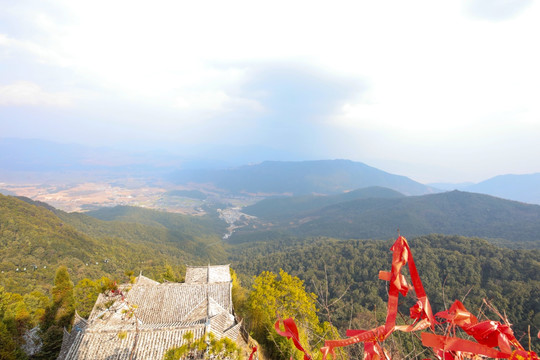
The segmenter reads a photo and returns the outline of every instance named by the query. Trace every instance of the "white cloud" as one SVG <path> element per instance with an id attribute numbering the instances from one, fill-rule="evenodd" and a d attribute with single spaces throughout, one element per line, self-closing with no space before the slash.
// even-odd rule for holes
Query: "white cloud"
<path id="1" fill-rule="evenodd" d="M 21 40 L 10 37 L 5 34 L 0 34 L 0 46 L 1 46 L 11 53 L 22 53 L 26 55 L 30 55 L 36 62 L 63 67 L 68 67 L 71 63 L 70 59 L 60 54 L 57 50 L 53 49 L 55 47 L 49 47 L 41 45 L 33 41 L 27 40 Z"/>
<path id="2" fill-rule="evenodd" d="M 59 107 L 64 107 L 72 105 L 72 100 L 70 95 L 66 93 L 56 92 L 47 92 L 42 89 L 35 83 L 26 81 L 19 81 L 8 85 L 0 86 L 0 106 L 36 106 Z"/>
<path id="3" fill-rule="evenodd" d="M 4 34 L 0 34 L 0 45 L 5 46 L 9 44 L 9 40 L 8 36 Z"/>
<path id="4" fill-rule="evenodd" d="M 505 0 L 469 0 L 463 1 L 464 9 L 472 16 L 492 21 L 499 21 L 511 19 L 525 10 L 532 4 L 533 0 L 511 0 L 513 1 Z"/>
<path id="5" fill-rule="evenodd" d="M 173 106 L 180 109 L 190 111 L 211 111 L 222 112 L 230 110 L 237 110 L 241 109 L 260 112 L 264 109 L 261 104 L 255 100 L 239 97 L 232 97 L 222 91 L 204 91 L 202 92 L 189 93 L 177 97 L 174 102 Z"/>
<path id="6" fill-rule="evenodd" d="M 122 131 L 127 128 L 156 138 L 188 133 L 192 142 L 207 140 L 207 129 L 223 123 L 244 139 L 261 132 L 261 141 L 274 141 L 264 130 L 274 125 L 272 116 L 290 114 L 292 109 L 308 109 L 301 115 L 318 120 L 295 123 L 299 110 L 287 126 L 302 135 L 287 145 L 297 148 L 314 141 L 308 135 L 320 130 L 322 144 L 330 136 L 359 161 L 367 153 L 398 161 L 414 159 L 418 164 L 453 160 L 452 165 L 469 161 L 474 164 L 474 154 L 493 153 L 494 146 L 516 138 L 507 156 L 519 156 L 518 149 L 537 157 L 540 148 L 519 146 L 540 131 L 540 53 L 535 45 L 540 28 L 540 2 L 520 0 L 511 5 L 505 0 L 474 0 L 478 10 L 495 20 L 503 13 L 504 21 L 487 21 L 467 15 L 465 1 L 400 0 L 383 2 L 338 0 L 333 2 L 293 1 L 278 0 L 264 3 L 247 0 L 216 1 L 212 0 L 191 1 L 163 0 L 156 2 L 129 0 L 84 2 L 68 0 L 55 0 L 44 4 L 20 0 L 8 14 L 12 20 L 2 24 L 0 39 L 0 76 L 9 75 L 0 88 L 0 105 L 65 106 L 78 98 L 76 112 L 94 123 L 100 121 L 115 122 Z M 266 85 L 248 88 L 260 64 L 293 64 L 343 78 L 361 79 L 367 89 L 354 98 L 307 91 L 302 85 L 292 89 L 287 81 L 279 90 L 282 95 L 269 101 L 260 95 L 273 90 Z M 317 111 L 330 99 L 342 104 L 339 110 L 323 119 L 330 111 Z M 333 147 L 321 145 L 321 153 L 331 151 Z M 509 18 L 505 3 L 514 8 Z M 334 152 L 335 157 L 349 156 L 344 152 Z M 300 77 L 298 81 L 309 83 L 309 77 Z M 19 78 L 31 81 L 11 83 Z"/>

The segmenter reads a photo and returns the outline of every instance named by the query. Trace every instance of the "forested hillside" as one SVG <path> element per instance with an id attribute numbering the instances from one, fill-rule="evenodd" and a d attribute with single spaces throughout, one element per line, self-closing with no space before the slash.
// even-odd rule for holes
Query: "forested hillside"
<path id="1" fill-rule="evenodd" d="M 283 233 L 300 237 L 311 236 L 325 236 L 337 238 L 365 238 L 386 239 L 394 237 L 398 227 L 404 233 L 414 236 L 436 233 L 483 237 L 504 245 L 519 248 L 540 248 L 540 206 L 521 203 L 502 199 L 486 195 L 456 191 L 437 194 L 396 198 L 368 198 L 342 202 L 332 205 L 306 211 L 282 203 L 281 210 L 286 213 L 293 212 L 289 217 L 279 217 L 280 208 L 275 206 L 269 211 L 264 212 L 259 210 L 261 214 L 260 223 L 256 229 L 248 228 L 243 229 L 231 239 L 236 243 L 267 238 L 278 237 Z M 294 204 L 294 199 L 287 202 Z M 278 231 L 278 236 L 271 232 Z"/>
<path id="2" fill-rule="evenodd" d="M 0 272 L 0 285 L 8 291 L 24 293 L 37 289 L 47 292 L 51 287 L 55 269 L 65 264 L 75 281 L 84 277 L 98 278 L 104 275 L 113 277 L 121 275 L 127 270 L 143 270 L 147 273 L 157 275 L 165 269 L 165 265 L 169 264 L 179 271 L 187 263 L 191 264 L 226 261 L 220 242 L 222 225 L 212 225 L 214 220 L 206 218 L 190 218 L 180 215 L 140 209 L 123 208 L 116 210 L 124 214 L 126 221 L 104 221 L 84 214 L 74 213 L 69 214 L 46 206 L 41 203 L 36 204 L 13 197 L 0 195 Z M 145 213 L 145 220 L 130 220 L 128 213 L 133 215 Z"/>
<path id="3" fill-rule="evenodd" d="M 276 242 L 254 243 L 236 247 L 231 255 L 232 265 L 238 272 L 252 277 L 264 271 L 272 271 L 276 273 L 281 269 L 304 280 L 308 291 L 313 292 L 318 296 L 319 316 L 326 321 L 332 321 L 339 329 L 352 328 L 368 329 L 384 320 L 387 296 L 387 282 L 378 279 L 379 270 L 389 270 L 391 266 L 391 254 L 389 250 L 393 241 L 317 239 L 293 239 L 289 238 Z M 439 235 L 428 235 L 409 240 L 422 282 L 435 312 L 447 309 L 454 300 L 459 299 L 476 315 L 482 307 L 482 299 L 487 299 L 502 312 L 506 313 L 514 328 L 517 338 L 525 340 L 529 324 L 532 334 L 537 334 L 540 328 L 540 250 L 512 250 L 497 247 L 481 239 Z M 414 305 L 414 296 L 399 304 L 404 316 L 408 317 L 408 308 Z M 540 348 L 539 339 L 533 341 L 537 350 Z M 244 282 L 248 282 L 250 278 L 244 278 Z"/>
<path id="4" fill-rule="evenodd" d="M 49 311 L 55 273 L 64 264 L 63 277 L 69 275 L 74 284 L 74 299 L 71 306 L 84 315 L 88 313 L 98 292 L 112 285 L 112 280 L 124 281 L 141 269 L 145 275 L 160 281 L 177 281 L 182 279 L 185 264 L 231 263 L 245 289 L 233 291 L 234 299 L 249 297 L 254 276 L 270 271 L 278 274 L 281 269 L 303 281 L 308 291 L 315 293 L 320 324 L 324 328 L 324 321 L 330 322 L 342 332 L 347 328 L 370 328 L 384 320 L 388 284 L 378 279 L 379 270 L 389 270 L 391 261 L 390 246 L 394 240 L 352 240 L 323 237 L 293 236 L 276 232 L 263 241 L 242 242 L 242 236 L 233 235 L 237 243 L 225 243 L 220 239 L 225 225 L 215 216 L 193 217 L 129 207 L 120 207 L 83 214 L 62 212 L 42 203 L 0 195 L 0 319 L 0 336 L 15 336 L 18 343 L 10 343 L 15 354 L 25 331 L 44 320 L 45 311 Z M 454 299 L 462 300 L 473 313 L 484 311 L 482 299 L 487 299 L 510 319 L 519 340 L 524 338 L 530 324 L 532 334 L 540 331 L 540 250 L 515 250 L 499 247 L 484 239 L 434 234 L 417 237 L 409 236 L 409 242 L 428 296 L 435 311 L 446 309 Z M 365 199 L 349 201 L 323 208 L 330 215 L 330 210 L 365 201 L 384 201 L 420 214 L 435 213 L 435 206 L 449 214 L 447 221 L 452 225 L 453 218 L 468 217 L 471 224 L 487 224 L 475 220 L 474 213 L 483 214 L 484 221 L 501 221 L 492 232 L 497 238 L 496 229 L 504 230 L 507 219 L 524 226 L 534 227 L 534 215 L 526 205 L 474 194 L 453 192 L 429 196 L 434 203 L 423 202 L 425 197 L 405 198 L 397 195 L 391 199 Z M 456 198 L 465 204 L 467 199 L 476 200 L 476 208 L 462 205 L 460 216 L 456 215 Z M 244 314 L 248 323 L 254 319 L 248 307 L 240 305 L 238 311 Z M 414 299 L 409 297 L 399 307 L 404 312 L 413 305 Z M 357 214 L 341 222 L 334 218 L 344 228 L 355 221 Z M 403 349 L 419 344 L 411 339 L 401 340 Z M 392 207 L 374 207 L 374 211 L 381 216 Z M 318 198 L 308 197 L 300 206 L 317 203 Z M 364 228 L 375 227 L 375 223 L 364 223 Z M 538 341 L 534 339 L 533 346 L 539 351 Z M 359 194 L 345 194 L 340 196 L 355 196 Z M 58 323 L 51 328 L 58 330 Z"/>
<path id="5" fill-rule="evenodd" d="M 185 262 L 191 263 L 201 261 L 206 264 L 209 259 L 213 261 L 223 260 L 223 250 L 219 240 L 226 229 L 227 224 L 219 219 L 216 213 L 204 216 L 191 216 L 135 207 L 123 206 L 118 206 L 113 208 L 105 208 L 83 214 L 79 213 L 73 213 L 57 212 L 61 218 L 66 219 L 70 224 L 87 233 L 96 236 L 116 236 L 136 242 L 142 241 L 146 242 L 150 241 L 161 246 L 170 247 L 184 251 L 187 256 Z"/>
<path id="6" fill-rule="evenodd" d="M 318 210 L 324 207 L 349 201 L 361 199 L 376 198 L 390 199 L 403 197 L 406 196 L 392 189 L 381 187 L 367 187 L 335 195 L 309 195 L 288 197 L 268 198 L 260 201 L 253 205 L 245 207 L 242 211 L 248 214 L 270 220 L 287 220 L 300 214 Z"/>

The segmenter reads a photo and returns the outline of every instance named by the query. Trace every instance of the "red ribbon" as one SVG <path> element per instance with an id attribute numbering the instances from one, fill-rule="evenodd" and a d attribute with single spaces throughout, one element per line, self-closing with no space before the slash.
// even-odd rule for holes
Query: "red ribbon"
<path id="1" fill-rule="evenodd" d="M 367 343 L 383 342 L 393 331 L 397 330 L 406 332 L 417 331 L 432 327 L 437 323 L 434 317 L 422 283 L 419 276 L 409 245 L 404 237 L 399 236 L 391 248 L 393 255 L 391 272 L 380 271 L 379 275 L 379 279 L 389 281 L 390 285 L 389 290 L 389 295 L 387 307 L 387 315 L 385 324 L 374 329 L 368 330 L 347 330 L 348 339 L 334 340 L 325 341 L 325 347 L 321 350 L 323 353 L 323 360 L 326 359 L 326 355 L 334 353 L 334 348 L 346 346 L 360 342 L 365 342 L 365 353 L 367 359 L 379 359 L 382 354 L 387 355 L 380 345 L 366 346 Z M 409 325 L 396 326 L 395 324 L 397 315 L 399 294 L 406 296 L 411 287 L 401 273 L 401 269 L 408 263 L 411 281 L 416 294 L 418 298 L 418 302 L 410 309 L 410 317 L 415 320 L 413 324 Z"/>
<path id="2" fill-rule="evenodd" d="M 450 343 L 452 346 L 452 351 L 464 351 L 471 352 L 482 355 L 485 347 L 492 349 L 499 346 L 499 356 L 486 355 L 486 356 L 517 359 L 521 356 L 524 359 L 538 359 L 537 355 L 533 352 L 526 352 L 522 346 L 515 337 L 510 327 L 499 322 L 489 320 L 478 322 L 477 318 L 468 311 L 460 301 L 456 300 L 449 310 L 437 313 L 436 316 L 445 319 L 453 326 L 458 326 L 464 330 L 468 335 L 473 336 L 478 343 L 477 351 L 466 351 L 471 345 L 465 340 L 457 338 L 445 337 L 444 341 L 439 338 L 439 344 L 431 339 L 422 344 L 438 349 L 445 349 Z M 429 339 L 429 336 L 422 334 L 422 340 L 425 336 Z M 512 352 L 512 346 L 516 349 Z"/>
<path id="3" fill-rule="evenodd" d="M 434 316 L 445 319 L 453 326 L 461 326 L 473 325 L 479 322 L 478 321 L 477 318 L 468 311 L 462 303 L 458 300 L 456 300 L 449 309 L 445 311 L 439 312 Z"/>
<path id="4" fill-rule="evenodd" d="M 457 359 L 461 358 L 460 353 L 466 353 L 487 356 L 491 358 L 508 358 L 514 360 L 540 360 L 535 352 L 528 352 L 522 349 L 518 349 L 513 351 L 499 351 L 491 346 L 478 343 L 460 338 L 443 336 L 424 332 L 421 335 L 423 345 L 435 349 L 440 358 L 443 358 L 444 353 L 444 359 Z M 453 357 L 452 353 L 457 355 Z"/>
<path id="5" fill-rule="evenodd" d="M 446 352 L 452 351 L 454 352 L 458 351 L 487 356 L 493 358 L 507 357 L 500 352 L 487 346 L 482 345 L 468 340 L 452 337 L 443 336 L 425 332 L 421 334 L 422 345 Z"/>
<path id="6" fill-rule="evenodd" d="M 254 353 L 257 351 L 257 347 L 255 345 L 252 349 L 252 351 L 249 357 L 249 360 L 252 360 L 253 358 Z"/>
<path id="7" fill-rule="evenodd" d="M 275 324 L 275 329 L 278 334 L 292 340 L 296 348 L 304 353 L 304 360 L 311 360 L 311 356 L 308 355 L 306 351 L 301 345 L 299 341 L 299 336 L 297 327 L 292 317 L 284 320 L 278 319 Z M 280 326 L 280 321 L 283 321 L 284 331 L 281 331 Z"/>
<path id="8" fill-rule="evenodd" d="M 364 342 L 364 360 L 380 360 L 382 359 L 386 360 L 390 360 L 390 358 L 387 352 L 376 342 Z"/>
<path id="9" fill-rule="evenodd" d="M 438 323 L 433 315 L 431 307 L 418 273 L 409 245 L 404 237 L 399 236 L 391 248 L 393 255 L 391 272 L 380 271 L 379 279 L 389 281 L 389 296 L 387 306 L 387 315 L 385 324 L 370 330 L 347 330 L 347 339 L 329 340 L 325 341 L 325 346 L 320 349 L 325 360 L 328 354 L 334 355 L 334 348 L 341 347 L 363 342 L 365 352 L 364 359 L 369 360 L 389 359 L 387 352 L 378 344 L 385 340 L 395 330 L 406 332 L 419 331 L 430 327 L 434 331 L 434 325 Z M 477 318 L 468 311 L 461 302 L 456 300 L 450 309 L 437 313 L 436 317 L 444 319 L 453 327 L 458 326 L 478 341 L 476 342 L 458 338 L 422 332 L 422 345 L 432 347 L 440 360 L 458 360 L 469 358 L 473 355 L 480 355 L 497 358 L 508 358 L 512 360 L 540 360 L 535 352 L 526 352 L 518 342 L 509 326 L 490 320 L 478 322 Z M 396 325 L 398 302 L 399 294 L 406 296 L 410 288 L 414 288 L 418 301 L 410 310 L 410 317 L 415 321 L 409 325 Z M 285 331 L 279 329 L 279 320 L 275 323 L 276 330 L 280 335 L 292 338 L 295 345 L 300 351 L 304 352 L 304 360 L 311 359 L 301 346 L 298 340 L 298 331 L 292 318 L 283 320 Z M 412 287 L 407 282 L 400 270 L 408 263 Z"/>

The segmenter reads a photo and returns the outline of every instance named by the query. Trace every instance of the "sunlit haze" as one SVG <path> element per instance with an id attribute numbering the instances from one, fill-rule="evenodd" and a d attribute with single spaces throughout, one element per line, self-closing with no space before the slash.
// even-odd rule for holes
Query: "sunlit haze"
<path id="1" fill-rule="evenodd" d="M 0 0 L 0 138 L 28 138 L 87 145 L 166 150 L 177 153 L 196 146 L 262 146 L 296 160 L 345 158 L 361 162 L 426 183 L 480 181 L 499 174 L 540 172 L 540 51 L 537 43 L 540 32 L 540 3 L 529 0 L 415 1 L 274 1 L 270 2 L 248 1 L 14 1 Z"/>

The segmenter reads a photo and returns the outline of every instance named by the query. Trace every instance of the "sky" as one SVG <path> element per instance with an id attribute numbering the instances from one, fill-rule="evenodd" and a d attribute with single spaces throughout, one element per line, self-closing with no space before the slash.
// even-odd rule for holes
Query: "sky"
<path id="1" fill-rule="evenodd" d="M 501 174 L 540 173 L 540 46 L 540 3 L 531 0 L 367 1 L 240 1 L 236 0 L 156 1 L 0 0 L 0 137 L 29 138 L 87 145 L 166 149 L 172 152 L 205 146 L 266 147 L 297 160 L 344 158 L 358 161 L 423 182 L 476 182 Z"/>

